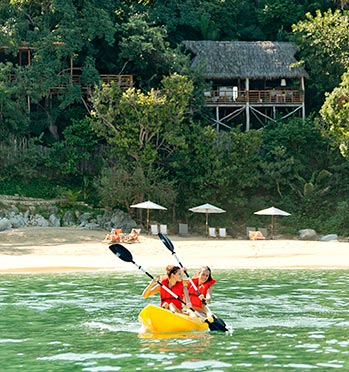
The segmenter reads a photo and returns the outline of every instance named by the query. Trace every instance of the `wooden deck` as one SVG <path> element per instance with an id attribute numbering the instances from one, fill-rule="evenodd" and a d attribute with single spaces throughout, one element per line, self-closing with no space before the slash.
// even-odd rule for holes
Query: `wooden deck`
<path id="1" fill-rule="evenodd" d="M 300 104 L 304 102 L 304 92 L 300 90 L 282 89 L 272 90 L 248 90 L 250 91 L 242 90 L 213 90 L 204 92 L 206 105 L 212 106 L 223 105 L 230 105 L 228 106 L 240 105 L 248 103 L 257 104 L 270 104 L 274 105 L 281 104 L 279 105 L 292 104 Z"/>
<path id="2" fill-rule="evenodd" d="M 103 83 L 110 83 L 113 81 L 117 82 L 122 90 L 126 90 L 127 89 L 133 87 L 133 75 L 126 75 L 106 74 L 100 74 L 100 78 Z M 51 93 L 65 88 L 69 85 L 73 84 L 74 85 L 80 85 L 82 90 L 86 90 L 91 91 L 92 86 L 83 82 L 80 74 L 73 74 L 69 76 L 69 80 L 65 83 L 59 85 L 50 89 Z"/>
<path id="3" fill-rule="evenodd" d="M 100 78 L 103 83 L 109 83 L 113 81 L 117 81 L 122 90 L 125 90 L 129 88 L 133 87 L 133 75 L 127 75 L 105 74 L 100 74 Z M 60 91 L 70 85 L 80 85 L 82 90 L 91 90 L 91 85 L 86 84 L 82 81 L 81 74 L 67 74 L 67 81 L 49 89 L 51 94 Z M 13 82 L 17 78 L 15 74 L 9 74 L 9 80 Z"/>

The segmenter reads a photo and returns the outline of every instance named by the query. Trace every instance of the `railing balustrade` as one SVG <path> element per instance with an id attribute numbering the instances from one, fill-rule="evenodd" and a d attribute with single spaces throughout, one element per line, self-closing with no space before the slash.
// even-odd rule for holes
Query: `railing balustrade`
<path id="1" fill-rule="evenodd" d="M 304 93 L 302 90 L 286 89 L 258 90 L 248 90 L 250 91 L 243 90 L 229 89 L 225 88 L 224 90 L 212 90 L 204 92 L 205 102 L 208 104 L 224 104 L 231 105 L 237 102 L 237 104 L 246 102 L 258 104 L 275 104 L 298 103 L 304 102 Z"/>

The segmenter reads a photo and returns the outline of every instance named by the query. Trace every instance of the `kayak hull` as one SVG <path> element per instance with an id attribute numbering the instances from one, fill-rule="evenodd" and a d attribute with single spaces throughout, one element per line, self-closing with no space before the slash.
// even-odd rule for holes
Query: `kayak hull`
<path id="1" fill-rule="evenodd" d="M 138 317 L 139 321 L 147 332 L 158 333 L 178 333 L 183 332 L 204 331 L 208 330 L 208 324 L 200 318 L 196 317 L 191 317 L 187 315 L 178 313 L 174 313 L 168 310 L 155 305 L 149 304 L 140 312 Z"/>

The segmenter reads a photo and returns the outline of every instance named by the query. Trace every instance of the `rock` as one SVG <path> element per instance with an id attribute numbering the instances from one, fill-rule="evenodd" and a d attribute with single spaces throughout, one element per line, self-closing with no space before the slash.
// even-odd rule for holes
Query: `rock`
<path id="1" fill-rule="evenodd" d="M 84 227 L 85 229 L 89 229 L 94 230 L 101 228 L 100 227 L 98 224 L 94 223 L 86 223 Z"/>
<path id="2" fill-rule="evenodd" d="M 319 241 L 320 240 L 321 241 L 338 241 L 338 237 L 337 234 L 330 234 L 320 237 Z"/>
<path id="3" fill-rule="evenodd" d="M 75 218 L 73 212 L 69 211 L 68 211 L 63 215 L 62 222 L 62 226 L 74 226 L 75 224 Z"/>
<path id="4" fill-rule="evenodd" d="M 61 225 L 60 218 L 54 214 L 52 214 L 49 216 L 49 220 L 50 226 L 56 227 L 60 227 Z"/>
<path id="5" fill-rule="evenodd" d="M 10 218 L 9 220 L 11 224 L 12 228 L 20 228 L 25 226 L 26 224 L 26 222 L 22 215 L 18 215 Z"/>
<path id="6" fill-rule="evenodd" d="M 0 231 L 3 231 L 11 229 L 11 223 L 7 218 L 3 218 L 1 219 L 0 220 Z"/>
<path id="7" fill-rule="evenodd" d="M 301 240 L 316 240 L 318 239 L 316 231 L 312 229 L 303 229 L 298 231 L 300 241 Z"/>

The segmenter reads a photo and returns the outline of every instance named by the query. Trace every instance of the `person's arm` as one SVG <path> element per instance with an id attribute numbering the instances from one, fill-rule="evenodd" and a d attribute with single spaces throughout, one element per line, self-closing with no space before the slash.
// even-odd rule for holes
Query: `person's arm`
<path id="1" fill-rule="evenodd" d="M 207 303 L 209 303 L 211 301 L 212 295 L 212 291 L 211 287 L 210 287 L 207 292 L 206 297 L 206 299 L 205 297 Z"/>
<path id="2" fill-rule="evenodd" d="M 192 307 L 191 300 L 190 302 L 190 297 L 187 284 L 189 283 L 187 281 L 183 281 L 184 283 L 183 282 L 184 287 L 183 285 L 184 300 L 186 303 L 187 307 Z"/>
<path id="3" fill-rule="evenodd" d="M 156 278 L 154 278 L 144 290 L 141 297 L 146 298 L 160 292 L 160 286 L 157 282 L 158 279 Z"/>

